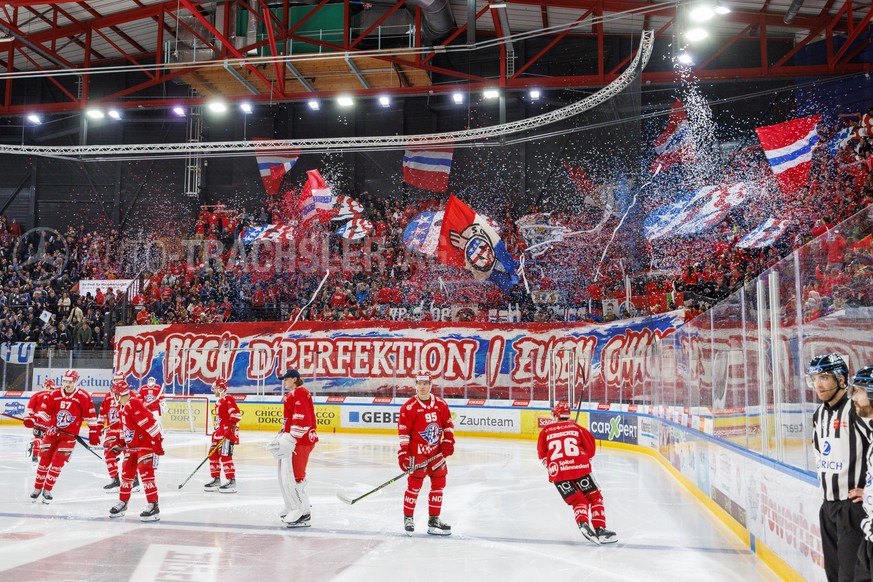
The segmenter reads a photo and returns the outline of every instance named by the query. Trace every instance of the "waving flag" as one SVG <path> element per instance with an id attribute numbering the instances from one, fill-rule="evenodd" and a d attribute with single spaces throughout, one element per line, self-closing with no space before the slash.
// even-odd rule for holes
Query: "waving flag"
<path id="1" fill-rule="evenodd" d="M 276 151 L 266 151 L 260 152 L 256 149 L 256 159 L 261 178 L 268 196 L 276 196 L 283 180 L 288 171 L 295 165 L 300 153 L 299 151 L 290 151 L 286 152 Z"/>
<path id="2" fill-rule="evenodd" d="M 549 250 L 551 243 L 562 241 L 569 231 L 565 226 L 553 223 L 549 214 L 535 213 L 523 216 L 516 221 L 518 232 L 523 238 L 532 257 L 537 257 Z"/>
<path id="3" fill-rule="evenodd" d="M 742 248 L 762 248 L 772 246 L 782 235 L 792 221 L 788 220 L 777 220 L 769 217 L 765 222 L 760 225 L 753 231 L 749 233 L 737 243 L 737 247 Z"/>
<path id="4" fill-rule="evenodd" d="M 294 230 L 291 226 L 280 224 L 270 224 L 261 226 L 248 228 L 241 236 L 243 244 L 250 244 L 257 240 L 271 240 L 284 242 L 294 240 Z"/>
<path id="5" fill-rule="evenodd" d="M 566 160 L 564 163 L 564 167 L 568 174 L 580 193 L 583 197 L 592 192 L 597 188 L 598 184 L 593 182 L 584 168 L 580 166 L 570 166 Z"/>
<path id="6" fill-rule="evenodd" d="M 666 170 L 677 163 L 692 163 L 696 161 L 696 151 L 693 143 L 691 127 L 689 123 L 681 99 L 674 102 L 665 130 L 654 141 L 654 148 L 658 156 L 652 163 L 650 171 L 654 173 L 660 164 L 662 170 Z"/>
<path id="7" fill-rule="evenodd" d="M 488 279 L 499 286 L 505 293 L 520 280 L 517 271 L 518 264 L 510 255 L 502 241 L 483 215 L 477 213 L 464 203 L 454 196 L 450 196 L 446 209 L 440 233 L 437 256 L 440 262 L 470 271 L 477 280 Z"/>
<path id="8" fill-rule="evenodd" d="M 820 120 L 820 116 L 801 118 L 775 125 L 756 128 L 756 132 L 772 170 L 783 193 L 790 194 L 808 183 L 808 175 L 811 167 L 812 153 L 818 141 L 816 127 Z"/>
<path id="9" fill-rule="evenodd" d="M 339 221 L 351 219 L 359 217 L 364 211 L 362 204 L 356 200 L 347 196 L 341 195 L 334 198 L 331 221 Z"/>
<path id="10" fill-rule="evenodd" d="M 828 150 L 834 157 L 858 134 L 858 128 L 854 127 L 845 127 L 837 132 L 828 144 Z"/>
<path id="11" fill-rule="evenodd" d="M 444 211 L 439 211 L 435 212 L 424 212 L 415 217 L 406 227 L 403 233 L 404 243 L 407 248 L 418 251 L 424 254 L 432 256 L 436 254 L 442 224 L 444 217 Z"/>
<path id="12" fill-rule="evenodd" d="M 690 235 L 709 229 L 722 221 L 733 207 L 743 202 L 748 193 L 745 183 L 736 183 L 731 185 L 707 186 L 692 192 L 679 200 L 661 207 L 654 211 L 644 222 L 645 238 L 652 240 L 666 236 Z"/>
<path id="13" fill-rule="evenodd" d="M 405 182 L 415 187 L 435 192 L 445 193 L 447 190 L 453 155 L 453 147 L 442 147 L 425 149 L 421 148 L 413 148 L 405 150 L 403 160 L 403 178 Z"/>
<path id="14" fill-rule="evenodd" d="M 329 221 L 331 212 L 333 208 L 333 198 L 331 190 L 320 174 L 318 170 L 309 170 L 307 181 L 302 189 L 299 204 L 300 211 L 302 219 L 304 225 L 309 225 L 312 221 L 317 220 L 323 223 Z"/>
<path id="15" fill-rule="evenodd" d="M 373 229 L 373 224 L 368 220 L 360 218 L 357 218 L 350 221 L 338 229 L 335 233 L 342 237 L 351 240 L 357 240 L 365 237 L 372 233 Z"/>

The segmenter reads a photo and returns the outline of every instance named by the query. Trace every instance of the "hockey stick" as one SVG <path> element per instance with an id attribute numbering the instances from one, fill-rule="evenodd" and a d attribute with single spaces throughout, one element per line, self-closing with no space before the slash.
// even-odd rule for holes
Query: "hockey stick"
<path id="1" fill-rule="evenodd" d="M 228 437 L 223 437 L 209 452 L 208 454 L 192 473 L 185 480 L 185 481 L 178 486 L 178 489 L 182 489 L 199 470 L 209 459 L 212 455 L 223 443 Z"/>
<path id="2" fill-rule="evenodd" d="M 53 427 L 49 427 L 40 423 L 34 422 L 34 426 L 38 427 L 47 431 L 53 431 L 70 436 L 74 437 L 78 443 L 88 450 L 92 454 L 102 461 L 105 459 L 100 455 L 85 441 L 83 437 L 68 431 Z M 0 416 L 4 416 L 24 423 L 27 419 L 11 415 L 4 413 L 0 413 Z"/>
<path id="3" fill-rule="evenodd" d="M 586 367 L 582 366 L 583 375 L 582 388 L 578 396 L 578 401 L 576 409 L 575 422 L 578 424 L 581 411 L 582 401 L 582 397 L 585 386 L 588 381 L 588 379 L 585 373 L 585 368 Z"/>
<path id="4" fill-rule="evenodd" d="M 442 453 L 438 453 L 420 464 L 412 466 L 404 472 L 358 497 L 352 498 L 346 493 L 343 491 L 338 491 L 337 496 L 340 500 L 347 504 L 351 505 L 399 480 L 408 475 L 416 470 L 427 467 L 430 463 L 436 460 L 442 456 Z"/>
<path id="5" fill-rule="evenodd" d="M 327 268 L 325 275 L 318 286 L 307 304 L 302 308 L 300 310 L 291 324 L 287 329 L 286 333 L 290 331 L 294 326 L 297 322 L 300 317 L 304 312 L 314 301 L 318 295 L 324 285 L 330 274 L 330 270 Z"/>

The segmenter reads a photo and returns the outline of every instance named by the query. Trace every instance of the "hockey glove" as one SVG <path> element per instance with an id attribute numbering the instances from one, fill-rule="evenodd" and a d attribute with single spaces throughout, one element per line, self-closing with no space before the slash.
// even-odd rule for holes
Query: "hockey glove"
<path id="1" fill-rule="evenodd" d="M 155 440 L 154 443 L 154 453 L 158 456 L 164 456 L 165 452 L 163 448 L 163 442 L 162 437 L 161 439 Z"/>
<path id="2" fill-rule="evenodd" d="M 34 427 L 34 422 L 31 418 L 28 418 L 24 419 L 23 423 L 26 428 L 31 429 Z"/>
<path id="3" fill-rule="evenodd" d="M 450 457 L 454 452 L 454 441 L 448 441 L 444 440 L 441 444 L 441 451 L 444 457 Z"/>
<path id="4" fill-rule="evenodd" d="M 89 430 L 89 437 L 88 441 L 91 446 L 96 446 L 100 445 L 101 433 L 102 432 L 99 427 L 94 427 Z"/>
<path id="5" fill-rule="evenodd" d="M 408 471 L 411 466 L 412 460 L 411 456 L 405 451 L 398 451 L 398 462 L 400 469 L 404 471 Z"/>

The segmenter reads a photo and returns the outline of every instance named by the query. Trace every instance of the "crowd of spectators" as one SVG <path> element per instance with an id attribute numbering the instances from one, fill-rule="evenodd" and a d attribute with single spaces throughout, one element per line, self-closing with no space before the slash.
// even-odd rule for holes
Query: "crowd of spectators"
<path id="1" fill-rule="evenodd" d="M 572 307 L 574 320 L 599 322 L 684 308 L 688 320 L 726 297 L 792 251 L 823 235 L 822 252 L 803 251 L 808 265 L 803 291 L 804 317 L 814 318 L 842 305 L 873 304 L 873 255 L 867 233 L 843 232 L 834 226 L 873 203 L 873 149 L 864 138 L 843 147 L 835 158 L 825 147 L 816 151 L 809 185 L 787 196 L 770 183 L 746 203 L 734 208 L 722 223 L 698 236 L 668 237 L 649 243 L 640 237 L 611 237 L 620 219 L 595 205 L 547 215 L 552 223 L 586 236 L 569 239 L 526 261 L 523 281 L 506 293 L 491 283 L 474 281 L 468 273 L 439 264 L 434 257 L 406 249 L 402 231 L 421 212 L 441 209 L 441 203 L 433 198 L 399 201 L 362 193 L 358 198 L 374 231 L 360 241 L 347 241 L 332 233 L 338 223 L 301 227 L 287 202 L 275 197 L 253 212 L 224 205 L 204 206 L 184 241 L 159 233 L 90 232 L 81 227 L 56 236 L 47 231 L 23 232 L 20 224 L 0 217 L 0 341 L 36 341 L 42 346 L 73 350 L 111 347 L 111 335 L 116 324 L 205 323 L 295 318 L 308 303 L 303 319 L 325 321 L 450 318 L 463 321 L 489 321 L 501 313 L 515 313 L 516 321 L 541 322 L 564 320 Z M 739 249 L 738 240 L 769 217 L 790 218 L 791 226 L 775 245 L 762 249 Z M 278 223 L 291 224 L 294 241 L 273 240 L 255 251 L 239 241 L 246 228 Z M 491 215 L 510 254 L 519 256 L 526 244 L 507 209 Z M 759 152 L 734 161 L 735 172 L 748 176 L 768 174 L 766 162 Z M 110 291 L 81 295 L 78 284 L 81 279 L 125 280 Z M 334 273 L 314 296 L 327 269 Z"/>

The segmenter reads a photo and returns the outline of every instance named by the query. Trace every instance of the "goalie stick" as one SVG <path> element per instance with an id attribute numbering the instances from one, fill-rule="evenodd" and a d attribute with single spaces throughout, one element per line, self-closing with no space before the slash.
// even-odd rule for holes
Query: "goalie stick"
<path id="1" fill-rule="evenodd" d="M 436 460 L 442 456 L 442 453 L 438 453 L 420 464 L 412 466 L 401 474 L 365 493 L 352 499 L 345 491 L 338 491 L 337 496 L 340 500 L 347 504 L 351 505 L 388 486 L 415 471 L 426 467 L 432 462 Z"/>
<path id="2" fill-rule="evenodd" d="M 34 422 L 34 426 L 38 427 L 47 431 L 53 431 L 71 436 L 75 438 L 77 442 L 90 452 L 92 454 L 102 461 L 105 459 L 95 451 L 84 439 L 84 438 L 74 433 L 53 427 L 49 427 L 40 423 Z M 24 423 L 26 419 L 4 413 L 0 413 L 1 415 Z"/>
<path id="3" fill-rule="evenodd" d="M 215 446 L 211 448 L 208 454 L 195 469 L 185 480 L 185 481 L 178 486 L 178 489 L 182 489 L 194 476 L 199 470 L 209 459 L 212 455 L 223 443 L 228 437 L 223 437 Z"/>

